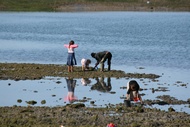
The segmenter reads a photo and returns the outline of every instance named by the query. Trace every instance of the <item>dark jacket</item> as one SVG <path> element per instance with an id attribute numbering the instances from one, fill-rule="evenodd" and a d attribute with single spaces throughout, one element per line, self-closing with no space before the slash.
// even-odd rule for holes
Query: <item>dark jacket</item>
<path id="1" fill-rule="evenodd" d="M 96 53 L 94 57 L 97 61 L 98 62 L 100 62 L 105 55 L 106 55 L 107 51 L 102 51 L 104 52 L 100 52 Z"/>
<path id="2" fill-rule="evenodd" d="M 93 53 L 91 54 L 92 57 L 95 58 L 97 61 L 96 65 L 98 65 L 102 61 L 104 63 L 108 59 L 108 65 L 110 65 L 111 63 L 112 54 L 109 52 L 108 51 L 103 51 L 103 52 Z M 103 60 L 103 61 L 102 60 Z"/>

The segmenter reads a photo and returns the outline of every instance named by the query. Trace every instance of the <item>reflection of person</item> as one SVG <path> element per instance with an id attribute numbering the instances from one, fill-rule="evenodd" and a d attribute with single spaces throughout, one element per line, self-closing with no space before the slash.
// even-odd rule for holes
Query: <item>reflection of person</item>
<path id="1" fill-rule="evenodd" d="M 112 88 L 111 83 L 111 79 L 109 76 L 107 79 L 107 85 L 105 81 L 104 83 L 104 77 L 101 77 L 100 81 L 99 78 L 96 78 L 97 83 L 94 84 L 91 88 L 91 90 L 97 90 L 101 92 L 107 92 L 111 91 Z"/>
<path id="2" fill-rule="evenodd" d="M 111 68 L 111 64 L 112 54 L 111 53 L 107 51 L 102 51 L 104 52 L 92 53 L 91 52 L 91 56 L 97 60 L 97 61 L 94 68 L 95 69 L 98 65 L 100 62 L 100 71 L 104 71 L 104 63 L 107 59 L 108 69 L 109 72 Z"/>
<path id="3" fill-rule="evenodd" d="M 64 44 L 64 48 L 65 46 L 68 50 L 67 64 L 68 66 L 68 72 L 73 72 L 73 65 L 77 65 L 76 59 L 75 56 L 74 48 L 77 48 L 78 46 L 76 43 L 75 45 L 73 40 L 72 40 L 68 43 L 70 44 Z"/>
<path id="4" fill-rule="evenodd" d="M 70 78 L 69 78 L 67 79 L 66 80 L 68 91 L 67 97 L 65 99 L 71 103 L 77 99 L 77 98 L 78 97 L 74 96 L 74 92 L 76 84 L 76 81 L 78 81 Z"/>
<path id="5" fill-rule="evenodd" d="M 87 86 L 85 85 L 92 83 L 90 82 L 92 81 L 87 78 L 83 78 L 81 79 L 81 83 L 83 86 Z"/>
<path id="6" fill-rule="evenodd" d="M 140 100 L 141 104 L 143 104 L 143 102 L 140 94 L 139 93 L 140 86 L 139 85 L 135 80 L 132 80 L 128 82 L 127 85 L 127 92 L 126 96 L 128 101 L 136 101 Z"/>
<path id="7" fill-rule="evenodd" d="M 91 60 L 89 59 L 84 59 L 84 57 L 81 61 L 82 67 L 82 71 L 88 70 L 89 69 L 89 65 L 91 62 Z"/>

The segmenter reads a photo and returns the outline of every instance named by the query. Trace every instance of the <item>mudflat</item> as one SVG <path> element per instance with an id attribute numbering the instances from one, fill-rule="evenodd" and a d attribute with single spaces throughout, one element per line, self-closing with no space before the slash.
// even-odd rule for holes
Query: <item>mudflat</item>
<path id="1" fill-rule="evenodd" d="M 144 74 L 134 73 L 125 73 L 124 71 L 120 70 L 114 70 L 101 72 L 101 71 L 92 70 L 92 66 L 88 71 L 82 71 L 81 67 L 79 66 L 74 67 L 74 72 L 67 73 L 67 66 L 65 65 L 44 64 L 38 64 L 20 63 L 0 63 L 0 70 L 1 68 L 0 75 L 0 79 L 3 80 L 7 79 L 18 80 L 25 80 L 29 79 L 31 80 L 40 79 L 46 76 L 57 76 L 64 77 L 83 78 L 88 78 L 103 77 L 101 76 L 108 77 L 113 77 L 120 78 L 124 77 L 143 78 L 149 78 L 154 79 L 160 77 L 159 75 L 153 74 L 148 74 L 142 73 Z"/>
<path id="2" fill-rule="evenodd" d="M 182 127 L 186 127 L 190 126 L 190 114 L 182 112 L 177 112 L 171 107 L 166 111 L 162 111 L 158 109 L 152 108 L 147 108 L 146 105 L 161 104 L 161 105 L 168 104 L 189 104 L 190 101 L 184 101 L 178 100 L 169 96 L 162 96 L 158 97 L 164 101 L 144 100 L 144 105 L 132 105 L 131 107 L 127 107 L 124 103 L 116 104 L 110 104 L 105 107 L 97 108 L 99 107 L 86 107 L 82 100 L 63 106 L 48 107 L 46 106 L 35 106 L 31 103 L 25 106 L 0 107 L 0 126 L 4 127 L 11 126 L 17 127 L 22 126 L 38 126 L 43 127 L 47 126 L 56 127 L 60 126 L 71 127 L 104 127 L 109 123 L 113 123 L 119 127 L 164 127 L 162 126 L 173 127 L 178 126 Z M 74 68 L 74 72 L 68 73 L 66 65 L 40 64 L 18 63 L 0 63 L 0 79 L 5 80 L 9 79 L 18 81 L 19 80 L 33 80 L 40 79 L 46 76 L 54 76 L 67 77 L 80 78 L 84 77 L 91 78 L 102 76 L 107 77 L 115 77 L 119 78 L 123 77 L 128 78 L 148 78 L 153 80 L 161 76 L 154 74 L 150 74 L 126 73 L 121 70 L 114 70 L 102 72 L 98 70 L 81 71 L 81 67 L 79 66 Z"/>
<path id="3" fill-rule="evenodd" d="M 127 108 L 121 104 L 122 105 L 111 105 L 105 108 L 88 108 L 83 104 L 80 103 L 76 104 L 71 104 L 66 106 L 60 107 L 35 107 L 31 106 L 25 107 L 0 107 L 0 123 L 1 127 L 14 126 L 14 127 L 25 126 L 56 127 L 60 126 L 69 127 L 105 127 L 109 123 L 113 123 L 119 127 L 175 127 L 179 126 L 182 127 L 186 127 L 190 126 L 190 115 L 185 113 L 179 113 L 171 110 L 167 111 L 161 111 L 156 109 L 152 109 L 141 107 L 129 107 Z"/>

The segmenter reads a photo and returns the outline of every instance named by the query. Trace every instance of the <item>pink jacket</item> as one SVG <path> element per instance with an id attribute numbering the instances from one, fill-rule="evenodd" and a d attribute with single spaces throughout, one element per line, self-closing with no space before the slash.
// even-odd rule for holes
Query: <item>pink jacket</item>
<path id="1" fill-rule="evenodd" d="M 74 48 L 77 48 L 79 46 L 76 44 L 72 45 L 71 44 L 69 48 L 69 44 L 64 44 L 64 47 L 68 48 L 68 53 L 74 53 Z"/>

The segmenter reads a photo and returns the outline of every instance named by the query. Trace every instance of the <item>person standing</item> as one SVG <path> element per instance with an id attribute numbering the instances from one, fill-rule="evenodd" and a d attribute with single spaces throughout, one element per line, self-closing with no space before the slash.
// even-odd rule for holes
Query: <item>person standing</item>
<path id="1" fill-rule="evenodd" d="M 95 52 L 91 53 L 91 56 L 97 60 L 97 61 L 94 68 L 92 69 L 95 69 L 98 65 L 99 63 L 100 65 L 100 71 L 104 71 L 104 63 L 107 59 L 108 69 L 109 72 L 111 68 L 111 64 L 112 54 L 108 51 L 102 51 L 104 52 L 93 53 Z"/>
<path id="2" fill-rule="evenodd" d="M 65 46 L 68 50 L 67 64 L 68 66 L 68 72 L 73 72 L 74 71 L 74 67 L 72 66 L 77 65 L 77 62 L 76 61 L 74 49 L 78 47 L 78 45 L 73 42 L 75 41 L 72 40 L 68 43 L 70 44 L 64 44 L 64 48 Z"/>

